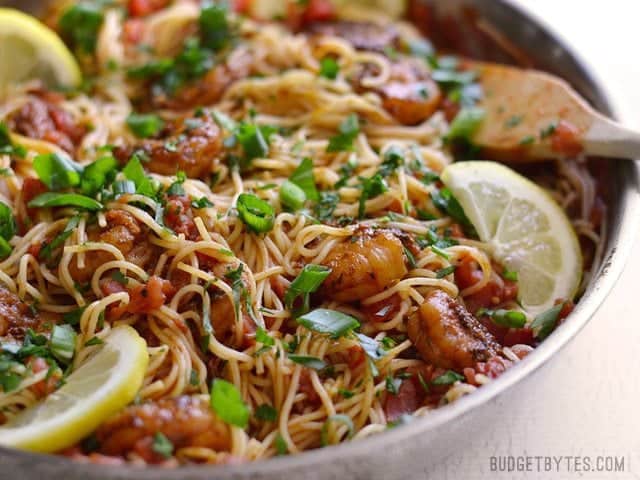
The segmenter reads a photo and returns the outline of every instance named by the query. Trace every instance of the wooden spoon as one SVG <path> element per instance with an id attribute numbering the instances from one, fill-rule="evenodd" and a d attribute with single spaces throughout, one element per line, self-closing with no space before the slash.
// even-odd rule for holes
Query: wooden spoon
<path id="1" fill-rule="evenodd" d="M 472 140 L 487 155 L 497 159 L 512 162 L 573 156 L 582 153 L 599 156 L 636 159 L 640 157 L 640 133 L 627 129 L 597 112 L 565 81 L 546 73 L 489 63 L 473 62 L 473 67 L 478 73 L 485 96 L 479 105 L 485 110 L 485 118 Z"/>

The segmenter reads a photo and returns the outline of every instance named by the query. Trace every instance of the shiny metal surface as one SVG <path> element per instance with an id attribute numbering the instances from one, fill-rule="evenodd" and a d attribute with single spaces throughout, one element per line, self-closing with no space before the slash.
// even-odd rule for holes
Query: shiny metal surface
<path id="1" fill-rule="evenodd" d="M 76 464 L 59 457 L 37 455 L 0 448 L 0 477 L 16 480 L 36 479 L 93 480 L 139 479 L 160 480 L 202 480 L 206 479 L 273 480 L 285 478 L 324 479 L 395 479 L 416 478 L 416 472 L 429 472 L 429 466 L 442 461 L 477 438 L 485 425 L 500 418 L 495 404 L 498 396 L 532 374 L 555 354 L 584 327 L 600 305 L 614 284 L 631 252 L 640 216 L 639 170 L 634 161 L 610 162 L 608 236 L 604 262 L 571 316 L 538 348 L 522 362 L 488 385 L 452 404 L 438 409 L 427 417 L 364 440 L 261 462 L 236 466 L 210 467 L 191 467 L 174 470 L 126 468 Z M 506 0 L 432 0 L 439 15 L 459 15 L 461 10 L 471 6 L 480 17 L 487 20 L 527 54 L 537 66 L 564 77 L 578 89 L 598 110 L 615 117 L 615 112 L 610 104 L 606 93 L 576 56 L 547 30 L 541 21 L 516 8 Z M 36 1 L 21 0 L 13 2 L 23 8 L 29 5 L 43 5 Z M 536 381 L 544 381 L 541 375 L 536 375 Z"/>

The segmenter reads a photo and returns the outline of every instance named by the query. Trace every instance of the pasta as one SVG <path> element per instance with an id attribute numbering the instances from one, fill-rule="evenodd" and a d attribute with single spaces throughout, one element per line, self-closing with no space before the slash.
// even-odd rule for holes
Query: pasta
<path id="1" fill-rule="evenodd" d="M 408 22 L 344 17 L 300 5 L 289 11 L 288 23 L 258 21 L 213 5 L 177 0 L 103 5 L 92 41 L 60 21 L 84 3 L 62 4 L 48 19 L 74 49 L 89 80 L 85 90 L 60 94 L 35 83 L 16 85 L 0 104 L 0 120 L 11 137 L 0 159 L 3 174 L 0 199 L 18 219 L 18 234 L 8 239 L 9 250 L 0 263 L 0 341 L 16 350 L 51 334 L 52 326 L 71 325 L 76 335 L 71 360 L 50 363 L 29 354 L 12 373 L 19 383 L 0 389 L 0 420 L 7 421 L 57 388 L 63 376 L 91 357 L 116 325 L 129 324 L 146 340 L 150 360 L 137 402 L 103 423 L 93 436 L 61 453 L 81 461 L 181 464 L 256 460 L 366 437 L 469 394 L 523 358 L 539 342 L 530 326 L 506 326 L 491 318 L 498 310 L 525 319 L 517 303 L 517 279 L 500 265 L 447 200 L 439 174 L 462 153 L 448 139 L 455 114 L 475 99 L 474 81 L 461 62 L 450 67 L 431 52 L 420 32 Z M 564 207 L 585 249 L 585 286 L 602 253 L 604 205 L 584 157 L 551 164 L 530 175 Z M 250 415 L 247 423 L 223 421 L 209 406 L 217 379 L 233 385 Z M 421 332 L 446 317 L 460 330 L 457 338 L 423 338 Z M 53 190 L 60 202 L 33 206 L 33 200 Z M 452 80 L 434 82 L 432 71 L 447 68 Z M 560 317 L 568 315 L 573 298 L 565 298 Z M 435 318 L 426 305 L 442 309 Z M 337 333 L 334 325 L 350 325 Z M 70 191 L 84 199 L 69 199 Z"/>

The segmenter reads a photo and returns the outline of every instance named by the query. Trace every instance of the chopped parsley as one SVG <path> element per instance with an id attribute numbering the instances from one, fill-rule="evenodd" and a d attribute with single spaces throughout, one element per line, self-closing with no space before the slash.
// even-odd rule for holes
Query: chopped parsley
<path id="1" fill-rule="evenodd" d="M 339 127 L 339 134 L 330 138 L 327 148 L 327 152 L 331 153 L 334 152 L 349 151 L 354 149 L 353 143 L 360 131 L 359 120 L 357 114 L 351 114 L 343 120 Z"/>

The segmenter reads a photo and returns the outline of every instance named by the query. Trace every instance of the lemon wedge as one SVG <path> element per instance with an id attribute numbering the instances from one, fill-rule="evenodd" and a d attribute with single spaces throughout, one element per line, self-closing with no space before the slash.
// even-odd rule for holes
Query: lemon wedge
<path id="1" fill-rule="evenodd" d="M 0 428 L 0 445 L 47 453 L 55 452 L 73 445 L 96 429 L 99 424 L 131 402 L 141 387 L 148 362 L 146 343 L 131 326 L 118 326 L 108 334 L 102 347 L 67 378 L 65 384 L 42 402 L 23 411 Z"/>
<path id="2" fill-rule="evenodd" d="M 549 194 L 537 185 L 503 165 L 487 161 L 456 162 L 445 169 L 440 178 L 458 200 L 481 240 L 489 245 L 492 256 L 510 270 L 518 273 L 518 299 L 526 313 L 533 316 L 552 307 L 557 299 L 573 299 L 580 284 L 582 269 L 581 250 L 575 233 L 565 213 Z"/>
<path id="3" fill-rule="evenodd" d="M 82 77 L 80 69 L 73 56 L 59 37 L 53 31 L 33 17 L 17 10 L 6 8 L 0 8 L 0 91 L 11 85 L 34 79 L 41 79 L 48 87 L 73 87 L 80 84 Z"/>

